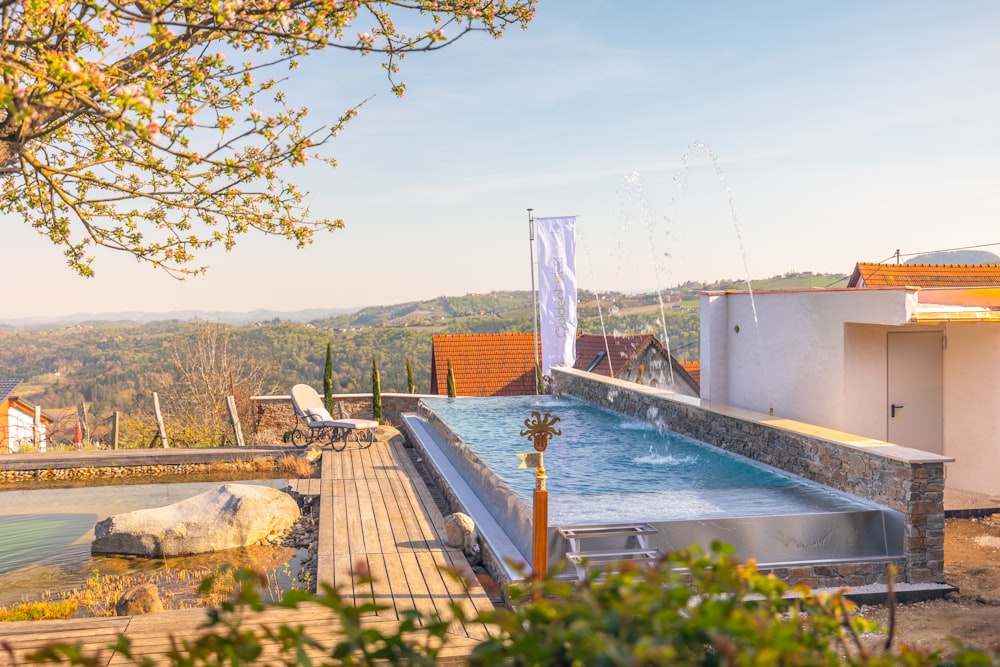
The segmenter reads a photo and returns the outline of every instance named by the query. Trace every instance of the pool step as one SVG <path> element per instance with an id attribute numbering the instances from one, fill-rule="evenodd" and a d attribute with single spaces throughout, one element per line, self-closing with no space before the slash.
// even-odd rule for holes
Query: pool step
<path id="1" fill-rule="evenodd" d="M 652 563 L 664 556 L 663 551 L 657 548 L 649 548 L 647 536 L 659 531 L 649 523 L 627 523 L 625 524 L 612 524 L 557 527 L 557 531 L 570 545 L 565 557 L 575 567 L 578 576 L 581 580 L 586 577 L 589 567 L 599 567 L 623 561 Z M 623 548 L 610 550 L 581 550 L 583 540 L 601 538 L 620 538 L 624 539 L 625 544 Z M 629 542 L 635 542 L 635 547 L 629 546 Z"/>

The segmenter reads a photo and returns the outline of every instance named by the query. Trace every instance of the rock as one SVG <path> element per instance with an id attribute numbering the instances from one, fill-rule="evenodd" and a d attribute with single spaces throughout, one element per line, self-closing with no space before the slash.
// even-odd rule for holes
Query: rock
<path id="1" fill-rule="evenodd" d="M 118 601 L 115 606 L 116 616 L 132 616 L 160 611 L 164 609 L 158 588 L 153 583 L 145 583 L 127 590 Z"/>
<path id="2" fill-rule="evenodd" d="M 284 533 L 301 515 L 297 503 L 289 494 L 267 486 L 238 484 L 227 484 L 165 507 L 135 511 L 117 515 L 99 522 L 95 525 L 95 539 L 92 545 L 92 554 L 128 554 L 149 557 L 168 557 L 216 551 L 266 542 L 269 536 Z"/>
<path id="3" fill-rule="evenodd" d="M 445 517 L 444 524 L 446 544 L 450 547 L 461 548 L 468 560 L 474 565 L 481 562 L 481 552 L 478 537 L 478 533 L 474 521 L 466 514 L 458 512 Z"/>

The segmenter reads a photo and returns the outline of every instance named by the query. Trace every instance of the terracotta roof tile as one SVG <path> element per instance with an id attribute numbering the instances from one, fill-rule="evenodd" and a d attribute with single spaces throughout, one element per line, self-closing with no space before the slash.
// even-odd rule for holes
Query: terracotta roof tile
<path id="1" fill-rule="evenodd" d="M 1000 286 L 1000 264 L 953 265 L 947 264 L 884 264 L 858 262 L 847 286 L 850 287 L 977 287 Z"/>
<path id="2" fill-rule="evenodd" d="M 700 386 L 700 361 L 690 361 L 686 362 L 682 361 L 678 364 L 690 375 L 694 382 L 698 383 Z"/>
<path id="3" fill-rule="evenodd" d="M 534 335 L 530 333 L 504 333 L 500 334 L 468 334 L 434 335 L 432 339 L 432 363 L 431 394 L 447 394 L 447 367 L 450 359 L 454 371 L 457 395 L 465 396 L 534 395 L 537 388 L 535 370 L 536 355 L 533 346 Z"/>

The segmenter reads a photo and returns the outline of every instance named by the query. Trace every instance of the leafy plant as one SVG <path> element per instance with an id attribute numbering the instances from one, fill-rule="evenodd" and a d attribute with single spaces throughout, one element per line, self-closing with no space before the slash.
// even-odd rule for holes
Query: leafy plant
<path id="1" fill-rule="evenodd" d="M 507 588 L 512 608 L 500 608 L 469 618 L 458 605 L 451 605 L 450 617 L 439 612 L 403 611 L 398 626 L 384 631 L 364 620 L 388 608 L 371 600 L 356 605 L 328 584 L 315 596 L 299 590 L 288 591 L 279 605 L 291 609 L 305 602 L 322 605 L 336 616 L 339 634 L 324 643 L 299 623 L 247 625 L 265 606 L 259 577 L 246 570 L 227 577 L 226 589 L 235 594 L 210 611 L 207 623 L 195 639 L 174 639 L 166 658 L 172 667 L 258 664 L 268 646 L 268 663 L 290 665 L 330 664 L 353 665 L 435 665 L 455 635 L 448 632 L 451 622 L 489 623 L 496 631 L 472 649 L 468 664 L 485 667 L 496 665 L 833 665 L 864 666 L 1000 665 L 1000 653 L 959 646 L 947 660 L 940 653 L 865 641 L 863 634 L 878 629 L 874 623 L 852 614 L 853 605 L 840 592 L 816 594 L 803 587 L 791 589 L 777 578 L 759 573 L 753 563 L 737 563 L 728 547 L 715 545 L 708 555 L 695 548 L 674 553 L 652 567 L 623 563 L 617 571 L 596 571 L 585 581 L 560 577 L 557 571 L 538 582 L 530 581 Z M 32 662 L 70 662 L 77 665 L 96 665 L 96 660 L 77 646 L 56 643 L 31 655 Z M 142 667 L 149 664 L 122 636 L 112 648 L 128 663 Z M 369 572 L 356 572 L 353 590 L 372 590 L 374 582 Z M 214 590 L 214 577 L 201 584 L 203 594 Z"/>

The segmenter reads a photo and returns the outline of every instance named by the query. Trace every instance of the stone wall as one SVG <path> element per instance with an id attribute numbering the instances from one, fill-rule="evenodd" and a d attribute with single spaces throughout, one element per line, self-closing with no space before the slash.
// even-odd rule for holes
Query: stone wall
<path id="1" fill-rule="evenodd" d="M 235 461 L 197 462 L 141 465 L 117 465 L 66 467 L 42 467 L 30 469 L 0 470 L 0 488 L 9 483 L 30 482 L 36 481 L 53 482 L 68 480 L 113 479 L 128 477 L 158 478 L 163 477 L 174 477 L 189 478 L 194 475 L 230 475 L 232 479 L 256 479 L 262 473 L 268 473 L 282 470 L 272 457 L 251 462 Z"/>
<path id="2" fill-rule="evenodd" d="M 296 428 L 296 419 L 290 398 L 288 395 L 251 397 L 252 415 L 252 428 L 254 434 L 270 431 L 285 432 Z M 371 394 L 340 394 L 334 396 L 335 408 L 331 415 L 338 417 L 372 419 L 372 401 Z M 401 423 L 400 414 L 406 412 L 416 412 L 418 401 L 426 395 L 418 394 L 399 394 L 390 393 L 382 395 L 383 416 L 386 422 L 398 428 Z"/>
<path id="3" fill-rule="evenodd" d="M 580 371 L 555 368 L 553 372 L 555 390 L 654 424 L 904 513 L 905 523 L 901 580 L 910 583 L 943 582 L 944 554 L 944 457 L 868 440 L 861 446 L 827 439 L 796 429 L 807 425 L 781 420 L 781 428 L 767 422 L 779 422 L 757 413 L 701 405 L 701 401 Z M 855 564 L 841 566 L 852 584 L 872 583 L 861 579 L 885 576 L 885 564 Z M 801 581 L 828 576 L 814 572 L 811 577 L 797 576 Z"/>

